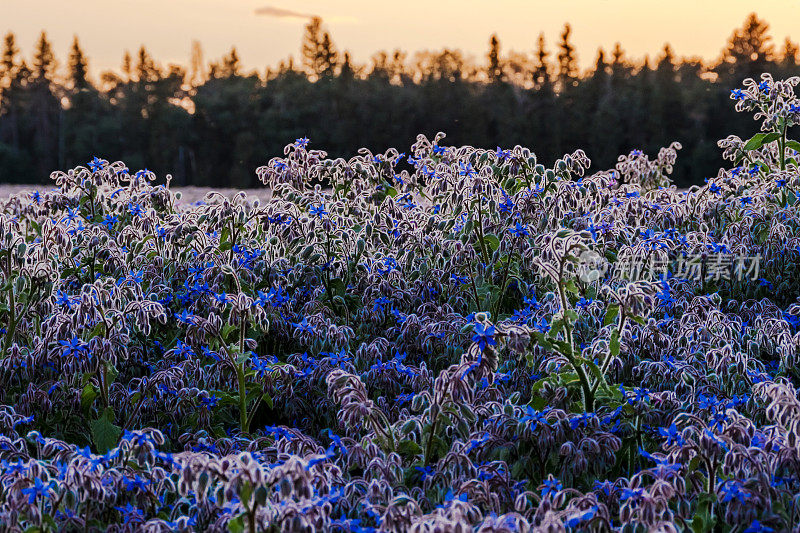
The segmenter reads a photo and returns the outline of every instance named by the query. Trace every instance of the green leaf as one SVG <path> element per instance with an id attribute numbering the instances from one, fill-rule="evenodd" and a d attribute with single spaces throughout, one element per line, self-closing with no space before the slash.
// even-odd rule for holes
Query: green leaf
<path id="1" fill-rule="evenodd" d="M 750 151 L 755 150 L 769 143 L 779 139 L 782 135 L 776 131 L 771 133 L 759 133 L 755 135 L 748 140 L 743 147 L 744 151 Z"/>
<path id="2" fill-rule="evenodd" d="M 273 405 L 273 400 L 269 394 L 265 392 L 262 396 L 262 401 L 271 409 L 273 408 L 274 404 Z"/>
<path id="3" fill-rule="evenodd" d="M 249 503 L 250 498 L 253 493 L 253 487 L 249 482 L 245 481 L 240 487 L 238 496 L 239 496 L 240 501 Z"/>
<path id="4" fill-rule="evenodd" d="M 119 374 L 119 372 L 114 365 L 108 364 L 106 371 L 106 379 L 108 384 L 114 383 Z"/>
<path id="5" fill-rule="evenodd" d="M 560 332 L 565 326 L 565 321 L 563 316 L 552 321 L 551 326 L 547 333 L 548 340 L 557 337 Z"/>
<path id="6" fill-rule="evenodd" d="M 527 469 L 530 462 L 526 457 L 517 461 L 512 465 L 511 469 L 511 473 L 513 477 L 517 478 L 524 477 Z"/>
<path id="7" fill-rule="evenodd" d="M 712 506 L 717 501 L 716 494 L 702 493 L 698 499 L 697 508 L 692 521 L 692 530 L 696 532 L 702 532 L 714 530 L 717 521 L 712 512 Z"/>
<path id="8" fill-rule="evenodd" d="M 402 455 L 411 456 L 411 457 L 422 454 L 423 450 L 417 443 L 409 439 L 401 441 L 398 447 L 398 452 Z"/>
<path id="9" fill-rule="evenodd" d="M 599 382 L 604 383 L 605 381 L 604 376 L 601 370 L 595 362 L 586 359 L 582 359 L 582 361 L 589 369 L 591 373 Z"/>
<path id="10" fill-rule="evenodd" d="M 690 522 L 693 533 L 703 533 L 708 530 L 706 529 L 704 520 L 702 516 L 695 516 Z"/>
<path id="11" fill-rule="evenodd" d="M 114 414 L 112 408 L 107 407 L 99 418 L 93 422 L 91 428 L 92 434 L 92 438 L 98 452 L 103 454 L 118 444 L 122 432 L 119 426 L 114 425 Z"/>
<path id="12" fill-rule="evenodd" d="M 56 523 L 54 518 L 49 514 L 44 514 L 42 517 L 43 522 L 50 526 L 50 531 L 56 531 L 59 529 Z"/>
<path id="13" fill-rule="evenodd" d="M 569 279 L 564 285 L 565 290 L 574 294 L 578 295 L 579 291 L 575 283 L 574 279 Z"/>
<path id="14" fill-rule="evenodd" d="M 769 227 L 765 226 L 761 227 L 757 234 L 756 233 L 757 238 L 757 242 L 762 245 L 767 240 L 769 233 Z"/>
<path id="15" fill-rule="evenodd" d="M 615 319 L 619 313 L 619 304 L 610 304 L 607 308 L 606 314 L 603 322 L 603 326 L 611 324 Z"/>
<path id="16" fill-rule="evenodd" d="M 229 348 L 229 352 L 234 355 L 237 364 L 241 365 L 245 365 L 249 361 L 251 357 L 250 352 L 239 352 L 238 345 L 232 344 Z"/>
<path id="17" fill-rule="evenodd" d="M 484 237 L 484 242 L 492 251 L 496 251 L 499 247 L 500 243 L 500 239 L 496 235 L 492 234 L 489 234 Z"/>
<path id="18" fill-rule="evenodd" d="M 213 390 L 214 394 L 218 397 L 220 405 L 238 405 L 238 396 L 234 396 L 234 395 L 224 391 L 220 390 Z"/>
<path id="19" fill-rule="evenodd" d="M 238 330 L 238 326 L 234 324 L 225 324 L 222 329 L 222 337 L 226 339 L 229 335 L 231 333 Z"/>
<path id="20" fill-rule="evenodd" d="M 575 324 L 576 323 L 578 319 L 578 315 L 576 311 L 572 309 L 567 309 L 565 313 L 564 313 L 567 318 L 569 319 L 569 323 L 571 324 Z"/>
<path id="21" fill-rule="evenodd" d="M 593 286 L 588 286 L 586 289 L 586 295 L 587 299 L 595 299 L 597 296 L 597 289 Z"/>
<path id="22" fill-rule="evenodd" d="M 87 383 L 84 387 L 81 394 L 81 405 L 83 409 L 87 409 L 91 406 L 98 395 L 98 392 L 95 386 L 91 383 Z"/>
<path id="23" fill-rule="evenodd" d="M 612 357 L 616 357 L 619 355 L 620 349 L 619 330 L 615 328 L 611 334 L 610 343 L 610 352 Z"/>
<path id="24" fill-rule="evenodd" d="M 546 350 L 552 350 L 552 344 L 549 340 L 545 334 L 539 331 L 534 331 L 533 334 L 536 344 L 540 346 Z M 532 354 L 529 353 L 527 356 L 529 359 L 529 363 L 533 362 L 532 361 Z"/>
<path id="25" fill-rule="evenodd" d="M 557 348 L 560 353 L 565 354 L 570 354 L 572 350 L 570 343 L 566 341 L 558 339 L 552 341 L 553 345 Z"/>
<path id="26" fill-rule="evenodd" d="M 547 399 L 541 396 L 533 396 L 529 404 L 532 408 L 538 411 L 542 410 L 547 404 Z"/>
<path id="27" fill-rule="evenodd" d="M 347 304 L 345 300 L 342 296 L 336 295 L 338 296 L 334 296 L 332 300 L 335 305 L 334 309 L 332 310 L 336 311 L 337 308 L 347 308 Z"/>
<path id="28" fill-rule="evenodd" d="M 245 527 L 244 520 L 245 514 L 243 513 L 238 516 L 232 520 L 228 521 L 228 529 L 230 533 L 242 533 L 245 531 Z"/>
<path id="29" fill-rule="evenodd" d="M 344 296 L 346 293 L 346 286 L 343 280 L 339 278 L 335 278 L 330 281 L 329 285 L 331 292 L 331 296 Z"/>
<path id="30" fill-rule="evenodd" d="M 449 443 L 437 436 L 433 436 L 433 457 L 440 457 L 444 455 L 449 451 L 450 447 Z"/>
<path id="31" fill-rule="evenodd" d="M 794 151 L 800 152 L 800 142 L 799 142 L 795 140 L 787 140 L 785 144 L 785 147 L 791 149 L 796 150 Z"/>

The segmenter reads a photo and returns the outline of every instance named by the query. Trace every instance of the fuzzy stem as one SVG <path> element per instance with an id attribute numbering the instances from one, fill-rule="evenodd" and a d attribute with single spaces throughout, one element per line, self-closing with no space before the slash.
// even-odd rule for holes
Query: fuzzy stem
<path id="1" fill-rule="evenodd" d="M 786 149 L 787 122 L 784 117 L 783 123 L 779 145 L 780 169 L 782 171 L 784 171 L 786 167 L 786 159 L 785 155 Z"/>
<path id="2" fill-rule="evenodd" d="M 600 372 L 603 379 L 602 383 L 606 384 L 607 382 L 605 378 L 605 375 L 613 359 L 609 349 L 609 352 L 603 362 L 600 368 Z M 620 316 L 617 329 L 621 337 L 625 323 L 626 316 L 622 307 L 620 310 Z M 598 389 L 602 382 L 598 381 L 592 387 L 593 394 Z"/>
<path id="3" fill-rule="evenodd" d="M 565 331 L 566 340 L 569 346 L 568 354 L 564 354 L 575 371 L 580 381 L 585 412 L 594 412 L 594 395 L 587 376 L 584 369 L 575 358 L 575 353 L 572 327 L 567 316 L 567 301 L 566 294 L 564 290 L 564 272 L 565 260 L 562 258 L 559 264 L 559 276 L 558 291 L 560 298 Z"/>
<path id="4" fill-rule="evenodd" d="M 424 464 L 427 465 L 429 461 L 432 454 L 433 439 L 434 439 L 437 427 L 438 419 L 438 407 L 432 414 L 432 418 L 431 427 L 424 454 Z"/>
<path id="5" fill-rule="evenodd" d="M 2 350 L 0 350 L 0 360 L 4 359 L 8 348 L 14 335 L 17 324 L 16 317 L 16 307 L 14 283 L 10 281 L 9 300 L 9 322 L 5 337 L 3 341 Z M 11 273 L 12 253 L 10 247 L 7 253 L 7 267 L 6 271 L 7 279 L 12 281 Z"/>
<path id="6" fill-rule="evenodd" d="M 240 430 L 242 434 L 246 434 L 248 431 L 248 420 L 246 406 L 246 383 L 243 369 L 243 365 L 236 365 L 237 377 L 237 383 L 239 395 L 238 406 L 239 406 Z"/>
<path id="7" fill-rule="evenodd" d="M 478 209 L 477 226 L 477 230 L 482 256 L 485 264 L 488 265 L 489 261 L 488 253 L 484 239 L 484 235 L 482 219 L 482 210 L 479 204 Z"/>

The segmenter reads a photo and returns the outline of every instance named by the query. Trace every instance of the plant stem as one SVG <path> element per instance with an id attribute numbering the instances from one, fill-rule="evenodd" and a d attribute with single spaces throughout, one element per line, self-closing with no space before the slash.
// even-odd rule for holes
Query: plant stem
<path id="1" fill-rule="evenodd" d="M 14 283 L 12 282 L 11 271 L 12 253 L 10 248 L 7 252 L 7 269 L 6 274 L 10 284 L 9 297 L 9 322 L 5 337 L 3 341 L 2 350 L 0 350 L 0 360 L 4 359 L 5 355 L 14 335 L 17 323 L 16 320 L 16 307 Z"/>
<path id="2" fill-rule="evenodd" d="M 783 120 L 783 125 L 781 134 L 781 138 L 779 144 L 780 170 L 784 172 L 786 165 L 786 160 L 785 156 L 786 146 L 787 122 L 785 118 Z"/>
<path id="3" fill-rule="evenodd" d="M 475 300 L 476 312 L 481 310 L 480 309 L 480 301 L 475 282 L 473 277 L 471 276 L 470 275 L 470 280 L 473 291 L 473 296 Z"/>
<path id="4" fill-rule="evenodd" d="M 102 373 L 100 374 L 101 388 L 102 395 L 105 408 L 109 407 L 108 383 L 107 366 L 104 362 L 102 365 Z"/>
<path id="5" fill-rule="evenodd" d="M 252 511 L 248 513 L 249 529 L 250 533 L 256 533 L 256 516 L 255 514 L 256 506 L 255 504 L 252 510 Z"/>
<path id="6" fill-rule="evenodd" d="M 488 250 L 487 252 L 484 236 L 482 220 L 482 210 L 479 204 L 478 208 L 477 227 L 481 251 L 484 263 L 488 265 L 489 261 Z"/>
<path id="7" fill-rule="evenodd" d="M 246 425 L 249 432 L 249 428 L 252 424 L 252 422 L 262 402 L 263 393 L 256 401 L 252 409 L 247 417 Z"/>
<path id="8" fill-rule="evenodd" d="M 605 374 L 613 359 L 609 348 L 609 352 L 607 355 L 600 368 L 600 372 L 603 379 L 603 384 L 606 384 Z M 626 317 L 624 310 L 624 308 L 620 308 L 620 316 L 617 329 L 621 337 L 625 323 Z M 592 388 L 593 394 L 598 389 L 602 382 L 597 381 Z"/>
<path id="9" fill-rule="evenodd" d="M 246 384 L 244 370 L 244 361 L 240 364 L 229 350 L 223 338 L 218 332 L 216 336 L 220 343 L 220 348 L 224 351 L 229 363 L 236 372 L 237 376 L 238 399 L 238 403 L 240 426 L 240 431 L 247 434 L 248 428 L 248 420 L 246 408 Z"/>
<path id="10" fill-rule="evenodd" d="M 492 320 L 497 320 L 499 316 L 502 301 L 505 296 L 506 289 L 506 285 L 508 280 L 508 275 L 510 270 L 511 260 L 513 256 L 513 251 L 508 257 L 505 267 L 499 295 L 495 305 L 494 312 L 492 316 Z"/>
<path id="11" fill-rule="evenodd" d="M 243 365 L 236 364 L 237 378 L 239 397 L 240 430 L 242 434 L 248 433 L 248 423 L 246 407 L 246 386 L 245 377 L 243 369 Z"/>
<path id="12" fill-rule="evenodd" d="M 436 411 L 432 411 L 432 420 L 431 424 L 430 433 L 426 445 L 424 456 L 424 464 L 427 465 L 432 454 L 432 450 L 433 440 L 434 439 L 438 421 L 438 407 Z"/>
<path id="13" fill-rule="evenodd" d="M 563 272 L 566 259 L 562 258 L 559 264 L 559 277 L 558 290 L 561 302 L 562 314 L 564 321 L 565 335 L 569 348 L 568 353 L 564 354 L 567 358 L 577 375 L 581 384 L 582 394 L 585 412 L 594 412 L 594 395 L 587 376 L 584 369 L 575 358 L 572 326 L 567 316 L 567 299 L 564 291 Z"/>

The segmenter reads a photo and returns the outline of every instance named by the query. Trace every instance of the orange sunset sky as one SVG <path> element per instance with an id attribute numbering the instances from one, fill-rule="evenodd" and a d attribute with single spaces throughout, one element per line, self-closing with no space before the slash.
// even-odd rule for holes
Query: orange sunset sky
<path id="1" fill-rule="evenodd" d="M 739 27 L 752 10 L 769 22 L 774 43 L 780 47 L 786 35 L 800 39 L 800 0 L 669 0 L 405 0 L 397 2 L 352 0 L 295 2 L 275 0 L 0 0 L 0 31 L 15 31 L 21 49 L 27 58 L 40 31 L 46 30 L 63 65 L 73 35 L 78 35 L 89 58 L 92 72 L 119 67 L 124 50 L 134 51 L 144 43 L 160 63 L 188 64 L 192 39 L 202 42 L 206 61 L 220 57 L 235 44 L 245 67 L 261 70 L 291 55 L 297 58 L 304 24 L 308 15 L 322 16 L 338 48 L 350 50 L 356 62 L 366 63 L 375 50 L 401 48 L 407 51 L 459 48 L 483 62 L 489 36 L 496 31 L 505 50 L 532 51 L 539 33 L 544 31 L 551 53 L 564 22 L 571 23 L 581 66 L 590 67 L 599 46 L 609 49 L 619 40 L 630 58 L 654 57 L 667 41 L 679 56 L 701 56 L 706 59 L 715 59 L 734 28 Z"/>

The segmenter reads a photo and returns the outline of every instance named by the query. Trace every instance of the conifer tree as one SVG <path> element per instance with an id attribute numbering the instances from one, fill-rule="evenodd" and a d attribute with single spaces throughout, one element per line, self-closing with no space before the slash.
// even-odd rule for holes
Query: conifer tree
<path id="1" fill-rule="evenodd" d="M 488 63 L 487 76 L 490 82 L 497 83 L 503 79 L 503 73 L 500 60 L 500 43 L 496 34 L 493 34 L 490 39 L 490 47 L 488 55 Z"/>
<path id="2" fill-rule="evenodd" d="M 758 78 L 762 72 L 767 71 L 769 64 L 774 58 L 774 48 L 771 42 L 771 37 L 768 33 L 769 25 L 752 12 L 746 20 L 743 26 L 733 32 L 722 55 L 721 59 L 715 70 L 723 79 L 727 85 L 738 85 L 741 80 L 748 77 Z"/>
<path id="3" fill-rule="evenodd" d="M 533 85 L 536 90 L 550 85 L 550 77 L 548 63 L 549 52 L 545 49 L 545 41 L 544 34 L 540 33 L 538 38 L 536 54 L 536 61 L 533 73 Z"/>
<path id="4" fill-rule="evenodd" d="M 55 58 L 51 44 L 47 38 L 46 33 L 43 31 L 37 41 L 32 64 L 32 74 L 35 80 L 40 81 L 52 79 L 56 66 Z"/>
<path id="5" fill-rule="evenodd" d="M 68 60 L 68 71 L 69 83 L 74 90 L 80 90 L 88 87 L 88 62 L 82 50 L 77 36 L 75 36 L 72 43 Z"/>
<path id="6" fill-rule="evenodd" d="M 232 47 L 228 55 L 223 57 L 221 68 L 221 76 L 228 78 L 239 75 L 241 66 L 239 57 L 236 48 Z"/>
<path id="7" fill-rule="evenodd" d="M 5 37 L 2 55 L 0 58 L 0 81 L 5 82 L 6 87 L 7 86 L 17 67 L 17 57 L 19 50 L 16 45 L 16 38 L 14 33 L 10 32 Z"/>
<path id="8" fill-rule="evenodd" d="M 578 72 L 577 59 L 574 45 L 571 42 L 571 26 L 567 23 L 564 27 L 559 44 L 558 61 L 559 65 L 558 76 L 560 90 L 564 91 L 572 87 L 576 84 Z"/>
<path id="9" fill-rule="evenodd" d="M 318 17 L 313 17 L 310 22 L 306 25 L 302 46 L 302 50 L 303 64 L 309 77 L 313 80 L 319 79 L 325 77 L 330 77 L 334 75 L 339 61 L 339 57 L 329 33 L 324 31 L 322 27 L 322 20 Z"/>

